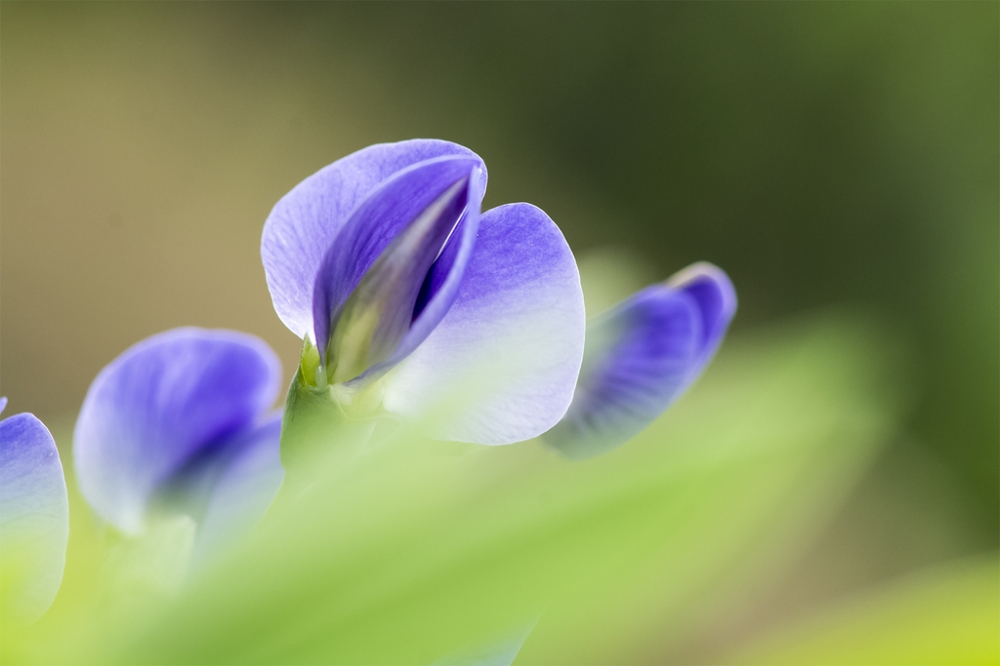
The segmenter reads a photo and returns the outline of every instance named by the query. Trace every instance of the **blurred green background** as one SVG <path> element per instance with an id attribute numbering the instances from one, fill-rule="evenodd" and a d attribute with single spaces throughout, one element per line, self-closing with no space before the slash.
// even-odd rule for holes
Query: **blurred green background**
<path id="1" fill-rule="evenodd" d="M 477 150 L 491 170 L 486 206 L 525 200 L 541 206 L 560 226 L 585 267 L 612 257 L 653 282 L 699 259 L 727 269 L 741 297 L 732 339 L 829 305 L 864 312 L 892 332 L 886 348 L 910 397 L 898 432 L 807 551 L 774 583 L 752 595 L 751 611 L 719 619 L 715 628 L 677 653 L 691 661 L 817 607 L 924 566 L 996 549 L 1000 538 L 1000 342 L 998 338 L 1000 255 L 1000 5 L 991 2 L 835 3 L 438 4 L 0 3 L 0 391 L 10 398 L 9 413 L 30 410 L 49 423 L 70 423 L 94 374 L 129 344 L 164 329 L 187 324 L 246 330 L 267 339 L 282 357 L 289 380 L 300 346 L 271 310 L 258 252 L 261 227 L 272 205 L 299 180 L 342 155 L 372 143 L 416 137 L 448 138 Z"/>

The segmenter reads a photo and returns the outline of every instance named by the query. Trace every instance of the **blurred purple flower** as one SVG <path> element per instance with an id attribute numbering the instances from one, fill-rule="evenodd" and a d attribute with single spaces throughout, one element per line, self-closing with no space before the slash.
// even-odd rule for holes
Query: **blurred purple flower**
<path id="1" fill-rule="evenodd" d="M 465 147 L 435 139 L 373 145 L 331 164 L 303 181 L 277 203 L 264 226 L 261 250 L 268 285 L 277 314 L 290 330 L 306 340 L 298 381 L 318 393 L 337 386 L 329 395 L 342 406 L 357 394 L 376 395 L 378 406 L 401 417 L 419 416 L 476 372 L 483 385 L 458 416 L 447 422 L 437 434 L 443 438 L 490 444 L 518 442 L 538 435 L 556 424 L 569 407 L 583 354 L 585 316 L 579 277 L 574 258 L 559 229 L 539 208 L 523 203 L 506 205 L 481 213 L 480 206 L 487 182 L 484 161 Z"/>
<path id="2" fill-rule="evenodd" d="M 0 421 L 0 573 L 3 577 L 3 617 L 23 622 L 33 622 L 49 608 L 62 582 L 69 528 L 67 492 L 63 470 L 53 437 L 43 423 L 30 413 L 22 413 Z M 6 406 L 7 398 L 0 398 L 0 414 Z"/>
<path id="3" fill-rule="evenodd" d="M 682 271 L 664 283 L 651 286 L 635 294 L 588 326 L 585 358 L 573 402 L 563 420 L 543 437 L 547 443 L 571 458 L 582 459 L 606 452 L 620 445 L 640 432 L 680 396 L 703 371 L 722 341 L 737 306 L 735 290 L 724 272 L 711 264 L 698 263 Z"/>
<path id="4" fill-rule="evenodd" d="M 75 427 L 74 456 L 76 473 L 82 494 L 98 514 L 129 536 L 144 532 L 152 516 L 186 514 L 198 523 L 198 546 L 229 537 L 261 517 L 284 478 L 278 451 L 280 417 L 270 411 L 281 385 L 281 364 L 272 350 L 257 337 L 231 331 L 182 328 L 160 333 L 133 346 L 105 367 L 90 386 Z"/>

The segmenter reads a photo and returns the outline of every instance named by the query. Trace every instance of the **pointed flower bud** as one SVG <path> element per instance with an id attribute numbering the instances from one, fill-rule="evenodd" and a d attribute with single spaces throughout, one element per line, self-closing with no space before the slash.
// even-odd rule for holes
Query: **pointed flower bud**
<path id="1" fill-rule="evenodd" d="M 711 264 L 698 263 L 682 271 L 664 283 L 651 286 L 637 293 L 588 326 L 585 357 L 572 405 L 561 422 L 544 436 L 545 442 L 571 459 L 584 459 L 610 451 L 635 436 L 684 393 L 705 368 L 720 345 L 736 309 L 736 294 L 725 272 Z"/>
<path id="2" fill-rule="evenodd" d="M 410 328 L 419 296 L 432 266 L 457 225 L 467 203 L 468 178 L 463 178 L 451 186 L 425 209 L 388 244 L 351 294 L 340 313 L 333 315 L 336 323 L 327 351 L 330 383 L 342 383 L 361 375 L 365 370 L 387 360 L 397 348 Z"/>

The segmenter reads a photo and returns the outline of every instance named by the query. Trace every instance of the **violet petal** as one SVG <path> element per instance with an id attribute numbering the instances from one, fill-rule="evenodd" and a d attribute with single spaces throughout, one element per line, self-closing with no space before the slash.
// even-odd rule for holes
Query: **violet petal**
<path id="1" fill-rule="evenodd" d="M 147 506 L 156 489 L 198 456 L 205 456 L 213 447 L 255 427 L 260 416 L 268 411 L 280 389 L 281 369 L 276 355 L 264 342 L 253 336 L 230 331 L 181 328 L 156 335 L 133 346 L 104 368 L 91 385 L 77 421 L 74 442 L 75 469 L 81 492 L 97 513 L 126 533 L 133 534 L 142 530 Z"/>
<path id="2" fill-rule="evenodd" d="M 396 239 L 436 201 L 457 184 L 474 178 L 478 172 L 478 160 L 464 157 L 445 157 L 419 163 L 398 173 L 378 187 L 353 212 L 324 258 L 315 277 L 313 312 L 315 340 L 324 361 L 330 335 L 345 305 L 363 278 Z M 415 278 L 414 293 L 403 314 L 408 326 L 416 299 L 429 266 L 424 266 L 421 275 Z M 470 208 L 479 206 L 477 202 L 467 202 Z"/>
<path id="3" fill-rule="evenodd" d="M 429 273 L 466 209 L 468 201 L 469 178 L 463 178 L 450 187 L 422 211 L 393 238 L 365 273 L 341 309 L 328 348 L 328 363 L 334 383 L 341 383 L 355 378 L 372 365 L 385 361 L 395 351 L 410 328 L 418 300 Z"/>
<path id="4" fill-rule="evenodd" d="M 0 421 L 0 563 L 3 574 L 3 614 L 22 622 L 32 622 L 42 615 L 50 606 L 60 586 L 63 574 L 68 536 L 68 497 L 63 470 L 54 440 L 42 422 L 30 413 L 22 413 Z"/>
<path id="5" fill-rule="evenodd" d="M 317 272 L 324 257 L 338 233 L 355 208 L 386 179 L 413 164 L 444 156 L 460 156 L 474 158 L 482 170 L 482 187 L 485 188 L 486 172 L 481 160 L 468 148 L 446 141 L 420 139 L 368 146 L 325 167 L 298 184 L 275 205 L 264 226 L 261 244 L 261 252 L 267 282 L 277 314 L 289 329 L 302 338 L 313 333 L 313 291 Z"/>
<path id="6" fill-rule="evenodd" d="M 410 419 L 424 415 L 436 405 L 461 403 L 461 407 L 434 434 L 442 438 L 486 444 L 506 444 L 533 438 L 556 424 L 569 406 L 582 358 L 585 326 L 583 298 L 575 260 L 561 232 L 542 210 L 524 203 L 498 207 L 481 215 L 479 233 L 453 304 L 428 337 L 386 377 L 385 408 Z"/>
<path id="7" fill-rule="evenodd" d="M 725 334 L 736 307 L 735 292 L 726 274 L 710 264 L 695 264 L 666 282 L 640 291 L 588 326 L 585 359 L 573 402 L 564 419 L 544 437 L 546 443 L 573 459 L 583 459 L 610 451 L 638 434 L 684 393 L 710 361 Z"/>
<path id="8" fill-rule="evenodd" d="M 221 547 L 249 530 L 264 514 L 280 488 L 284 477 L 284 470 L 280 462 L 279 443 L 281 428 L 281 415 L 277 414 L 235 442 L 233 455 L 228 457 L 213 485 L 202 515 L 195 547 L 198 554 L 217 551 Z"/>

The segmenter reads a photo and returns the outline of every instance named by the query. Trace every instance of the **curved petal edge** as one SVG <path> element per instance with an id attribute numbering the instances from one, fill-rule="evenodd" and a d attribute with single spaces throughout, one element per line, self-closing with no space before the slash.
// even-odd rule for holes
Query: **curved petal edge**
<path id="1" fill-rule="evenodd" d="M 486 181 L 485 165 L 474 152 L 455 143 L 432 139 L 416 139 L 372 145 L 338 160 L 305 179 L 278 201 L 265 222 L 261 242 L 261 253 L 267 283 L 277 315 L 289 329 L 301 338 L 309 337 L 314 330 L 313 307 L 315 281 L 324 257 L 355 208 L 386 180 L 402 170 L 424 161 L 447 156 L 473 158 L 480 163 L 483 189 Z"/>
<path id="2" fill-rule="evenodd" d="M 98 514 L 129 535 L 143 530 L 148 505 L 162 484 L 201 457 L 209 457 L 214 448 L 251 429 L 271 407 L 281 387 L 281 365 L 275 353 L 258 337 L 233 331 L 183 328 L 160 333 L 131 347 L 101 371 L 89 389 L 76 424 L 74 439 L 74 461 L 81 492 Z"/>
<path id="3" fill-rule="evenodd" d="M 703 371 L 721 343 L 736 308 L 735 290 L 725 273 L 711 264 L 701 263 L 685 269 L 664 283 L 651 286 L 637 293 L 589 326 L 585 360 L 573 402 L 564 419 L 544 436 L 545 443 L 572 459 L 584 459 L 610 451 L 638 434 L 681 396 Z"/>
<path id="4" fill-rule="evenodd" d="M 277 494 L 284 479 L 284 470 L 280 458 L 279 444 L 281 429 L 281 413 L 275 415 L 235 443 L 233 454 L 226 462 L 211 489 L 199 527 L 195 548 L 197 556 L 202 557 L 204 553 L 217 552 L 223 546 L 249 531 L 264 514 Z"/>
<path id="5" fill-rule="evenodd" d="M 0 573 L 3 590 L 3 617 L 28 624 L 43 615 L 54 599 L 62 581 L 69 530 L 67 493 L 63 469 L 55 442 L 45 425 L 32 414 L 22 413 L 0 421 Z"/>
<path id="6" fill-rule="evenodd" d="M 410 419 L 436 414 L 431 432 L 439 438 L 485 444 L 506 444 L 533 438 L 555 425 L 568 409 L 582 360 L 585 330 L 585 313 L 579 275 L 574 258 L 560 230 L 544 212 L 534 206 L 522 203 L 493 208 L 481 216 L 478 235 L 453 304 L 433 331 L 415 350 L 385 377 L 386 389 L 384 404 L 387 410 Z"/>

